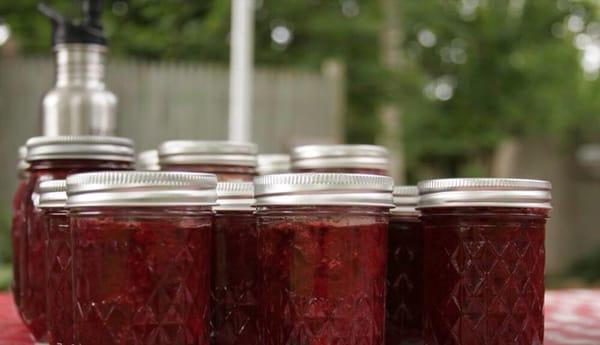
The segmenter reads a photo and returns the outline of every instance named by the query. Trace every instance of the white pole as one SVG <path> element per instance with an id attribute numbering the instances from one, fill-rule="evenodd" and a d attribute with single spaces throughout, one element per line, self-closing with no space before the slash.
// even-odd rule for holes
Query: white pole
<path id="1" fill-rule="evenodd" d="M 251 141 L 252 125 L 252 103 L 253 95 L 252 91 L 253 75 L 254 16 L 255 6 L 255 0 L 232 0 L 231 27 L 230 70 L 229 103 L 229 140 L 246 142 Z"/>

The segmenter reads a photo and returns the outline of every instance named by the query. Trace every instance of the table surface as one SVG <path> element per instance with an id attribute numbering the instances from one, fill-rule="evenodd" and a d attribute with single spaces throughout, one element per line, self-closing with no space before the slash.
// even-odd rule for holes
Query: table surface
<path id="1" fill-rule="evenodd" d="M 568 290 L 549 291 L 546 293 L 545 314 L 545 338 L 544 345 L 600 345 L 600 290 L 586 290 L 572 289 Z M 0 294 L 0 345 L 34 345 L 27 330 L 21 322 L 17 314 L 12 298 L 9 294 Z"/>

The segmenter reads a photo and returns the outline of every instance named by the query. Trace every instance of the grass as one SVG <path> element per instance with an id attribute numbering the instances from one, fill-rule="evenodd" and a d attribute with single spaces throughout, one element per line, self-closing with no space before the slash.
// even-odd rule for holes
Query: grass
<path id="1" fill-rule="evenodd" d="M 12 277 L 12 269 L 11 264 L 7 263 L 4 263 L 0 264 L 0 291 L 5 291 L 9 289 L 11 283 Z"/>

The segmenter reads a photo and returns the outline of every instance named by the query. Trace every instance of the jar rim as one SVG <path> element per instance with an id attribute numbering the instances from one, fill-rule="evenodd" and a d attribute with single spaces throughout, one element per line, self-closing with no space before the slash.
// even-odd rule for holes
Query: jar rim
<path id="1" fill-rule="evenodd" d="M 218 178 L 213 174 L 185 172 L 147 171 L 105 171 L 70 175 L 67 179 L 67 206 L 72 207 L 101 206 L 182 206 L 215 205 L 217 200 L 216 187 Z"/>
<path id="2" fill-rule="evenodd" d="M 216 211 L 234 210 L 247 211 L 253 211 L 255 203 L 254 194 L 254 184 L 251 182 L 242 182 L 233 181 L 229 182 L 219 182 L 217 185 L 217 205 L 213 209 Z"/>
<path id="3" fill-rule="evenodd" d="M 298 146 L 293 149 L 291 153 L 292 169 L 298 169 L 355 168 L 384 170 L 389 171 L 389 151 L 384 147 L 375 145 L 353 144 L 342 144 L 338 145 L 308 145 Z"/>
<path id="4" fill-rule="evenodd" d="M 199 164 L 232 165 L 256 167 L 257 163 L 257 154 L 258 150 L 256 144 L 247 142 L 223 141 L 183 140 L 170 140 L 162 143 L 158 148 L 159 162 L 160 165 L 176 165 Z"/>
<path id="5" fill-rule="evenodd" d="M 137 170 L 156 171 L 160 170 L 159 159 L 158 154 L 158 150 L 154 149 L 151 149 L 142 151 L 137 154 L 136 165 Z"/>
<path id="6" fill-rule="evenodd" d="M 290 155 L 286 154 L 259 154 L 257 158 L 257 168 L 259 175 L 263 175 L 289 172 L 291 168 L 291 160 Z"/>
<path id="7" fill-rule="evenodd" d="M 457 178 L 455 179 L 444 179 L 430 180 L 419 182 L 418 186 L 420 194 L 418 209 L 437 207 L 462 207 L 475 206 L 498 207 L 526 207 L 551 209 L 551 185 L 549 181 L 540 180 L 509 178 Z"/>
<path id="8" fill-rule="evenodd" d="M 98 136 L 91 135 L 89 136 L 83 135 L 81 136 L 63 136 L 33 137 L 28 140 L 26 144 L 27 154 L 26 161 L 30 162 L 44 160 L 57 160 L 70 159 L 93 160 L 102 160 L 132 162 L 134 161 L 134 144 L 131 139 L 122 137 Z"/>
<path id="9" fill-rule="evenodd" d="M 67 199 L 66 186 L 66 180 L 62 179 L 55 180 L 51 180 L 41 181 L 38 188 L 38 206 L 41 208 L 56 208 L 65 207 Z"/>
<path id="10" fill-rule="evenodd" d="M 307 205 L 372 206 L 393 207 L 392 196 L 393 181 L 391 177 L 378 175 L 338 173 L 291 173 L 289 174 L 279 174 L 260 176 L 254 179 L 256 202 L 258 206 L 269 205 Z"/>
<path id="11" fill-rule="evenodd" d="M 418 215 L 421 213 L 416 210 L 419 200 L 419 191 L 417 186 L 411 185 L 402 185 L 400 186 L 395 186 L 392 193 L 393 195 L 394 208 L 390 210 L 390 213 L 394 215 Z"/>

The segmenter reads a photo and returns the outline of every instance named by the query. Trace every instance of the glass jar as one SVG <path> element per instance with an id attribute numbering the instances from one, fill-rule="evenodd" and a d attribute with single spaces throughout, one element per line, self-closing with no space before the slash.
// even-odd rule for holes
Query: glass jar
<path id="1" fill-rule="evenodd" d="M 392 179 L 384 176 L 348 174 L 306 173 L 261 176 L 255 179 L 257 210 L 259 272 L 259 300 L 258 323 L 260 344 L 269 345 L 301 344 L 380 345 L 384 340 L 384 314 L 386 269 L 387 231 L 389 219 L 389 209 L 392 205 Z"/>
<path id="2" fill-rule="evenodd" d="M 291 167 L 290 156 L 286 154 L 258 154 L 258 166 L 257 170 L 259 175 L 266 175 L 273 174 L 286 173 L 290 172 Z"/>
<path id="3" fill-rule="evenodd" d="M 257 254 L 257 241 L 256 222 L 254 213 L 253 184 L 249 182 L 220 182 L 217 187 L 218 206 L 214 207 L 215 220 L 213 236 L 212 311 L 212 329 L 211 336 L 213 345 L 259 345 L 257 337 L 256 319 L 257 305 L 256 286 L 258 261 Z"/>
<path id="4" fill-rule="evenodd" d="M 157 150 L 147 150 L 141 152 L 137 155 L 136 164 L 136 170 L 147 171 L 156 171 L 160 170 L 158 152 Z"/>
<path id="5" fill-rule="evenodd" d="M 28 178 L 28 171 L 29 165 L 26 160 L 27 151 L 26 146 L 21 146 L 18 151 L 19 155 L 19 161 L 17 166 L 18 180 L 17 187 L 13 196 L 11 207 L 12 208 L 11 229 L 11 237 L 13 253 L 13 279 L 11 284 L 11 288 L 15 304 L 19 311 L 21 306 L 20 299 L 21 289 L 20 284 L 21 280 L 20 275 L 21 275 L 19 261 L 20 249 L 19 244 L 24 234 L 25 215 L 23 214 L 21 206 L 25 197 Z"/>
<path id="6" fill-rule="evenodd" d="M 21 317 L 35 338 L 39 340 L 45 338 L 47 329 L 46 312 L 46 302 L 45 255 L 46 251 L 42 217 L 40 210 L 37 204 L 39 197 L 39 182 L 54 179 L 64 179 L 67 175 L 79 172 L 105 170 L 127 170 L 133 168 L 134 154 L 133 143 L 130 139 L 113 137 L 89 136 L 61 136 L 57 137 L 35 137 L 27 140 L 27 160 L 30 165 L 29 170 L 29 177 L 25 192 L 25 197 L 20 208 L 26 219 L 21 240 L 19 246 L 19 261 L 21 281 Z"/>
<path id="7" fill-rule="evenodd" d="M 422 331 L 423 285 L 423 234 L 420 214 L 416 209 L 418 201 L 418 190 L 416 186 L 398 186 L 393 189 L 394 207 L 390 212 L 391 216 L 388 232 L 388 259 L 386 309 L 386 344 L 407 345 L 423 344 Z"/>
<path id="8" fill-rule="evenodd" d="M 212 174 L 181 172 L 102 172 L 71 175 L 67 179 L 68 202 L 73 250 L 73 279 L 75 308 L 74 317 L 74 334 L 76 343 L 90 345 L 123 344 L 147 344 L 180 345 L 184 344 L 207 345 L 209 341 L 209 308 L 211 257 L 211 234 L 213 226 L 212 206 L 216 203 L 216 177 Z"/>
<path id="9" fill-rule="evenodd" d="M 218 180 L 223 182 L 232 181 L 251 181 L 256 174 L 257 158 L 257 148 L 255 144 L 247 143 L 224 141 L 208 141 L 176 140 L 162 143 L 159 147 L 159 164 L 162 170 L 167 171 L 184 171 L 208 173 L 212 173 L 217 175 Z"/>
<path id="10" fill-rule="evenodd" d="M 307 145 L 295 147 L 292 151 L 291 156 L 292 172 L 324 172 L 345 173 L 368 174 L 389 176 L 389 153 L 387 149 L 381 146 L 369 145 Z"/>
<path id="11" fill-rule="evenodd" d="M 425 293 L 424 316 L 424 336 L 426 344 L 543 344 L 544 321 L 543 314 L 544 293 L 545 227 L 551 205 L 551 184 L 545 181 L 516 179 L 450 179 L 419 182 L 420 198 L 419 207 L 421 211 L 424 230 L 424 271 Z"/>
<path id="12" fill-rule="evenodd" d="M 39 183 L 39 206 L 45 231 L 45 245 L 46 249 L 45 258 L 46 265 L 45 269 L 47 298 L 46 310 L 48 330 L 48 342 L 52 345 L 66 345 L 73 344 L 73 330 L 72 267 L 71 234 L 69 228 L 66 205 L 66 180 L 47 180 Z"/>

